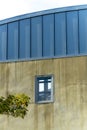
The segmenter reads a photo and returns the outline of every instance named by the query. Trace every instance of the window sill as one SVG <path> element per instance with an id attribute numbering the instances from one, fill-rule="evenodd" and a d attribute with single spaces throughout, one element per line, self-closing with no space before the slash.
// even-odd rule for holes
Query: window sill
<path id="1" fill-rule="evenodd" d="M 37 101 L 36 104 L 43 104 L 54 103 L 54 101 L 52 100 L 48 100 L 46 101 Z"/>

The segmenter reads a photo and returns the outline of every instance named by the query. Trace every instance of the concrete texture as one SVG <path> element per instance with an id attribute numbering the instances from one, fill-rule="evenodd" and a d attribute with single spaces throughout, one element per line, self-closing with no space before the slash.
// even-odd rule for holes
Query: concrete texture
<path id="1" fill-rule="evenodd" d="M 58 59 L 54 59 L 40 60 L 34 61 L 20 62 L 4 63 L 0 63 L 0 96 L 6 96 L 7 94 L 24 93 L 30 96 L 31 98 L 31 102 L 29 106 L 29 110 L 25 118 L 24 119 L 11 117 L 13 116 L 0 115 L 0 130 L 87 130 L 87 57 L 82 57 L 64 58 Z M 54 76 L 54 101 L 53 103 L 41 104 L 35 104 L 35 76 L 38 75 L 46 75 L 53 74 Z"/>

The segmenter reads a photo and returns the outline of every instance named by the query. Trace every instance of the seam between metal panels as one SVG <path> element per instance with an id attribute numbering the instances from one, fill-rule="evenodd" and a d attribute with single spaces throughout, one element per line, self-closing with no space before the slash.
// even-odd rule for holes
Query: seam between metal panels
<path id="1" fill-rule="evenodd" d="M 66 37 L 66 55 L 65 53 L 66 57 L 68 53 L 67 52 L 68 47 L 67 46 L 67 13 L 65 11 L 65 25 Z"/>
<path id="2" fill-rule="evenodd" d="M 43 57 L 43 16 L 41 16 L 41 23 L 42 21 L 41 27 L 42 33 L 41 34 L 42 42 L 41 45 L 42 43 L 41 48 L 41 54 L 42 52 L 41 56 Z"/>
<path id="3" fill-rule="evenodd" d="M 43 56 L 43 15 L 42 17 L 42 58 Z"/>
<path id="4" fill-rule="evenodd" d="M 79 32 L 80 33 L 79 29 L 80 31 L 79 24 L 79 10 L 78 12 L 78 54 L 80 54 L 80 39 L 79 34 L 80 36 Z"/>
<path id="5" fill-rule="evenodd" d="M 53 15 L 53 56 L 55 56 L 55 12 Z"/>
<path id="6" fill-rule="evenodd" d="M 30 21 L 30 59 L 31 57 L 31 27 L 32 29 L 31 24 L 31 18 Z"/>
<path id="7" fill-rule="evenodd" d="M 18 21 L 18 60 L 20 56 L 20 21 Z"/>
<path id="8" fill-rule="evenodd" d="M 8 23 L 7 25 L 7 36 L 6 41 L 7 39 L 6 46 L 6 60 L 8 60 Z"/>
<path id="9" fill-rule="evenodd" d="M 54 15 L 54 57 L 55 55 L 55 13 Z"/>

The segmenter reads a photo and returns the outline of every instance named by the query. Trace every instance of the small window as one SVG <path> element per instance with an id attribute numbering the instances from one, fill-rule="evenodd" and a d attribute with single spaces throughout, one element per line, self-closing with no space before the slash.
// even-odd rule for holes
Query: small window
<path id="1" fill-rule="evenodd" d="M 35 99 L 36 103 L 43 103 L 52 102 L 53 100 L 53 76 L 38 76 L 40 77 L 36 77 L 35 93 Z"/>

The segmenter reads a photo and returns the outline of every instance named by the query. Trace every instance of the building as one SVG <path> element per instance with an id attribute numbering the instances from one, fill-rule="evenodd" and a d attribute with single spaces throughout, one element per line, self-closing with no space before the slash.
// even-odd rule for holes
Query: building
<path id="1" fill-rule="evenodd" d="M 5 96 L 8 94 L 21 93 L 25 93 L 31 97 L 31 102 L 29 106 L 29 111 L 25 119 L 11 117 L 11 116 L 0 115 L 0 130 L 61 130 L 87 130 L 87 5 L 83 5 L 81 6 L 67 7 L 38 12 L 24 15 L 0 21 L 0 96 Z"/>

